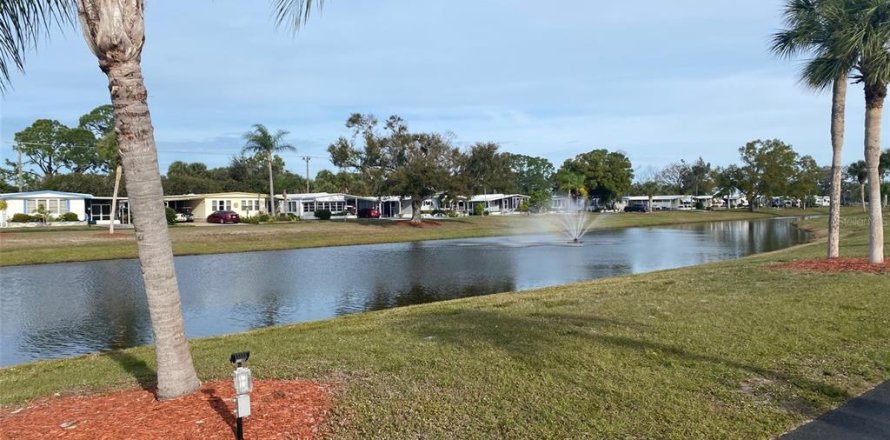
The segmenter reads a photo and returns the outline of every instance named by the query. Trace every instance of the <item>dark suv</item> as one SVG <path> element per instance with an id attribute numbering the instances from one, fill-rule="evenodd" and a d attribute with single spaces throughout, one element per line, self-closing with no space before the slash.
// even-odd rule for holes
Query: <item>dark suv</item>
<path id="1" fill-rule="evenodd" d="M 629 205 L 624 208 L 624 212 L 647 212 L 646 206 L 642 205 Z"/>

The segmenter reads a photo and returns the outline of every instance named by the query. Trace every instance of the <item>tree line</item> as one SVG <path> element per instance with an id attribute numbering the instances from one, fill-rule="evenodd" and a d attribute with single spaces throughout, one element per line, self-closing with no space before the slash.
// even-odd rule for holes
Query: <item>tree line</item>
<path id="1" fill-rule="evenodd" d="M 607 206 L 624 195 L 649 196 L 660 194 L 701 195 L 724 195 L 737 190 L 745 194 L 753 210 L 758 200 L 775 196 L 793 197 L 805 201 L 810 196 L 830 193 L 830 168 L 819 166 L 811 155 L 799 155 L 791 146 L 778 139 L 752 141 L 739 148 L 740 164 L 717 167 L 701 158 L 691 162 L 682 159 L 659 168 L 635 172 L 630 160 L 623 152 L 595 149 L 566 160 L 558 169 L 546 158 L 506 152 L 495 142 L 478 142 L 464 149 L 456 147 L 450 135 L 412 132 L 404 119 L 394 114 L 381 124 L 373 114 L 352 114 L 345 124 L 350 133 L 329 145 L 330 160 L 339 170 L 321 170 L 307 183 L 312 192 L 339 192 L 374 196 L 401 195 L 420 199 L 435 194 L 523 193 L 530 196 L 530 208 L 544 208 L 555 193 L 594 199 Z M 100 106 L 80 118 L 77 127 L 68 127 L 56 120 L 40 119 L 15 135 L 16 149 L 24 156 L 25 187 L 111 195 L 115 154 L 110 106 Z M 285 160 L 277 153 L 296 150 L 285 142 L 286 131 L 271 132 L 263 124 L 256 124 L 245 136 L 245 149 L 230 158 L 228 165 L 212 168 L 201 162 L 172 162 L 161 180 L 165 195 L 240 191 L 262 193 L 275 188 L 293 193 L 306 191 L 307 178 L 286 169 Z M 857 161 L 846 167 L 846 196 L 855 189 L 864 201 L 865 161 Z M 6 190 L 13 190 L 18 179 L 17 164 L 8 160 L 2 171 Z M 881 155 L 881 176 L 886 179 L 890 173 L 890 149 Z"/>

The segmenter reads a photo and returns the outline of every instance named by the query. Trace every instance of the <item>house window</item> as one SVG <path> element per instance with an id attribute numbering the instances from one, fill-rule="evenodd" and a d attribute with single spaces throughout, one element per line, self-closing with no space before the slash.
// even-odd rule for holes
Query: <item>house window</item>
<path id="1" fill-rule="evenodd" d="M 328 210 L 333 213 L 337 213 L 345 211 L 346 203 L 345 201 L 338 201 L 334 202 L 317 202 L 315 207 L 319 210 Z M 305 202 L 303 206 L 306 206 Z M 312 211 L 309 208 L 308 211 Z"/>
<path id="2" fill-rule="evenodd" d="M 248 212 L 253 211 L 259 211 L 259 201 L 257 200 L 243 200 L 242 199 L 241 204 L 243 210 Z"/>
<path id="3" fill-rule="evenodd" d="M 312 202 L 303 202 L 303 211 L 306 212 L 314 212 L 314 203 Z"/>
<path id="4" fill-rule="evenodd" d="M 43 207 L 49 215 L 53 215 L 57 216 L 69 211 L 69 200 L 51 199 L 30 199 L 25 201 L 25 207 L 27 212 L 31 214 L 36 213 L 39 207 Z"/>
<path id="5" fill-rule="evenodd" d="M 231 210 L 231 200 L 211 200 L 212 211 L 216 211 Z"/>
<path id="6" fill-rule="evenodd" d="M 288 212 L 298 212 L 299 202 L 295 201 L 288 201 L 287 208 Z"/>
<path id="7" fill-rule="evenodd" d="M 91 207 L 91 213 L 93 221 L 107 221 L 111 220 L 111 210 L 110 204 L 93 204 Z"/>

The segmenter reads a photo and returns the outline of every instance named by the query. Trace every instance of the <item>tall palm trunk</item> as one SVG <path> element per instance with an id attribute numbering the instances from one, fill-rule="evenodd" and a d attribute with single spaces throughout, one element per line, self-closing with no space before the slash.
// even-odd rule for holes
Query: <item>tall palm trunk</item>
<path id="1" fill-rule="evenodd" d="M 267 159 L 269 178 L 270 212 L 273 219 L 275 219 L 276 213 L 276 203 L 274 197 L 273 177 L 272 160 L 273 159 L 272 152 L 270 151 Z"/>
<path id="2" fill-rule="evenodd" d="M 833 89 L 831 119 L 831 139 L 833 152 L 832 157 L 829 220 L 828 259 L 839 257 L 840 215 L 840 206 L 842 179 L 842 153 L 844 137 L 845 103 L 847 88 L 847 74 L 843 73 L 833 82 Z"/>
<path id="3" fill-rule="evenodd" d="M 865 155 L 868 176 L 869 200 L 868 210 L 869 214 L 869 261 L 873 264 L 883 263 L 884 257 L 883 221 L 882 216 L 879 164 L 880 158 L 880 126 L 883 103 L 886 96 L 886 84 L 874 85 L 865 84 L 866 98 L 865 139 Z"/>
<path id="4" fill-rule="evenodd" d="M 118 157 L 115 173 L 115 179 L 111 204 L 111 220 L 109 226 L 109 234 L 112 235 L 114 234 L 114 226 L 115 214 L 117 210 L 117 199 L 119 191 L 119 186 L 121 178 L 122 172 L 122 168 L 120 163 L 120 159 Z"/>
<path id="5" fill-rule="evenodd" d="M 176 397 L 196 391 L 200 385 L 190 356 L 181 309 L 181 303 L 164 209 L 162 188 L 155 144 L 140 63 L 138 59 L 102 66 L 108 76 L 126 185 L 136 233 L 137 246 L 149 308 L 156 348 L 158 375 L 158 399 L 164 399 Z"/>
<path id="6" fill-rule="evenodd" d="M 165 217 L 162 189 L 155 142 L 140 63 L 144 38 L 144 4 L 142 0 L 77 0 L 78 14 L 86 42 L 99 61 L 100 68 L 108 77 L 111 100 L 114 109 L 115 127 L 119 143 L 119 151 L 136 232 L 137 247 L 156 348 L 157 368 L 157 398 L 162 399 L 174 398 L 197 390 L 200 384 L 190 355 L 186 338 L 170 240 Z"/>

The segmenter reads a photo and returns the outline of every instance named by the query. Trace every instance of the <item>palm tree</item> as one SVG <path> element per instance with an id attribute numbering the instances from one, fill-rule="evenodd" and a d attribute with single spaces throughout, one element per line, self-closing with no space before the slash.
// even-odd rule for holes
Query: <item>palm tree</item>
<path id="1" fill-rule="evenodd" d="M 121 160 L 136 232 L 138 253 L 156 347 L 157 367 L 157 397 L 162 400 L 195 392 L 199 383 L 189 351 L 183 323 L 180 297 L 173 264 L 173 256 L 163 206 L 163 196 L 156 148 L 141 67 L 141 54 L 144 41 L 144 0 L 4 0 L 0 13 L 0 89 L 6 90 L 11 66 L 23 70 L 25 51 L 36 45 L 38 37 L 57 24 L 74 23 L 72 12 L 76 10 L 86 42 L 98 60 L 99 67 L 108 79 Z M 308 18 L 312 0 L 273 0 L 279 26 L 284 24 L 296 28 Z"/>
<path id="2" fill-rule="evenodd" d="M 274 197 L 273 170 L 272 164 L 274 160 L 274 154 L 283 151 L 296 151 L 296 148 L 289 144 L 283 142 L 283 138 L 290 133 L 284 130 L 278 130 L 273 136 L 263 124 L 254 124 L 254 130 L 244 134 L 244 139 L 247 140 L 242 152 L 263 156 L 266 161 L 268 169 L 269 177 L 270 212 L 274 219 L 276 215 L 276 205 Z"/>
<path id="3" fill-rule="evenodd" d="M 845 104 L 848 78 L 856 60 L 856 51 L 839 51 L 834 40 L 839 30 L 850 24 L 842 7 L 842 0 L 787 0 L 784 13 L 786 29 L 773 35 L 772 51 L 782 57 L 790 57 L 802 54 L 808 54 L 812 57 L 801 72 L 801 80 L 809 87 L 820 91 L 832 85 L 832 101 L 830 134 L 833 152 L 832 157 L 828 252 L 828 258 L 838 258 L 839 252 L 840 206 L 842 179 L 842 155 L 844 132 Z"/>
<path id="4" fill-rule="evenodd" d="M 167 399 L 191 393 L 200 386 L 189 351 L 182 317 L 180 296 L 173 263 L 173 256 L 163 208 L 163 196 L 154 137 L 140 61 L 144 40 L 144 4 L 142 0 L 124 0 L 113 2 L 98 0 L 77 0 L 78 15 L 86 42 L 99 61 L 99 67 L 108 77 L 121 161 L 137 238 L 137 246 L 155 339 L 158 368 L 158 399 Z"/>
<path id="5" fill-rule="evenodd" d="M 890 81 L 890 0 L 846 0 L 845 5 L 846 15 L 853 24 L 838 31 L 837 46 L 841 52 L 858 54 L 855 79 L 863 84 L 866 110 L 865 119 L 865 159 L 867 166 L 867 177 L 870 202 L 868 206 L 869 222 L 869 261 L 873 264 L 881 264 L 884 260 L 883 218 L 881 209 L 880 146 L 880 127 L 883 105 L 887 92 L 887 86 Z"/>

